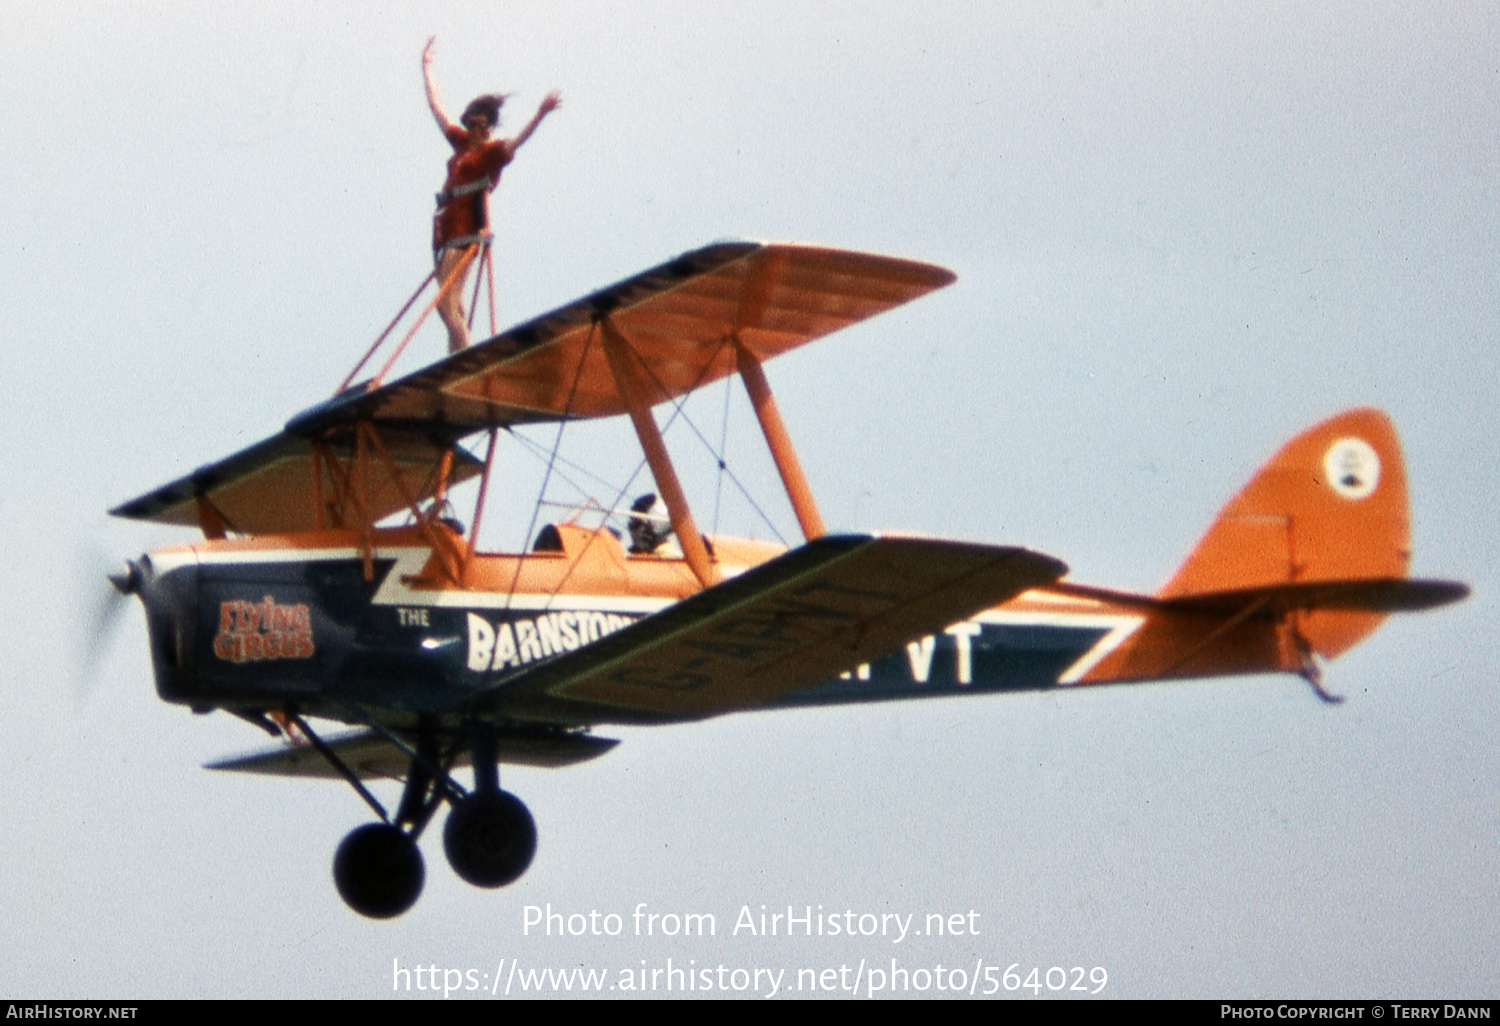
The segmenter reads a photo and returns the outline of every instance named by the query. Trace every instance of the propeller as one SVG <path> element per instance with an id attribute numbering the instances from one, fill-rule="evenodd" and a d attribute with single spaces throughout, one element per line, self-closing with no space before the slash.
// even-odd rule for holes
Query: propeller
<path id="1" fill-rule="evenodd" d="M 105 560 L 101 555 L 85 573 L 87 583 L 79 592 L 91 596 L 81 626 L 78 657 L 77 695 L 81 699 L 92 693 L 96 688 L 100 671 L 110 647 L 121 612 L 128 604 L 130 596 L 138 594 L 146 581 L 147 573 L 141 564 L 131 559 L 111 572 L 102 573 L 100 564 Z M 99 581 L 102 575 L 108 583 Z"/>

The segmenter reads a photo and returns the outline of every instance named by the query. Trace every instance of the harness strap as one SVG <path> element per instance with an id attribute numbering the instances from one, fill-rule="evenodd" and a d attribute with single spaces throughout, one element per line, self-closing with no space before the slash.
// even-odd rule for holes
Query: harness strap
<path id="1" fill-rule="evenodd" d="M 477 193 L 482 190 L 492 189 L 495 185 L 491 178 L 483 178 L 476 181 L 437 193 L 435 197 L 437 205 L 440 209 L 453 200 Z"/>
<path id="2" fill-rule="evenodd" d="M 436 251 L 435 256 L 440 256 L 443 251 L 452 248 L 464 248 L 477 243 L 488 245 L 493 236 L 491 232 L 485 231 L 479 233 L 455 238 L 445 242 Z"/>

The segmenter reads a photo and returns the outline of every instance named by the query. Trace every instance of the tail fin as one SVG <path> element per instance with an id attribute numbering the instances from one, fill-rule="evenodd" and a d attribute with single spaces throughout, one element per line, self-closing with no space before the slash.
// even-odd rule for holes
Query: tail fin
<path id="1" fill-rule="evenodd" d="M 1385 415 L 1371 408 L 1347 411 L 1311 428 L 1286 443 L 1221 511 L 1212 526 L 1152 603 L 1142 627 L 1087 675 L 1089 680 L 1198 676 L 1283 670 L 1301 673 L 1317 684 L 1313 654 L 1332 659 L 1377 629 L 1389 612 L 1430 607 L 1467 595 L 1464 585 L 1406 580 L 1410 552 L 1406 475 L 1396 431 Z"/>
<path id="2" fill-rule="evenodd" d="M 1158 595 L 1165 599 L 1280 585 L 1406 578 L 1410 549 L 1406 474 L 1396 431 L 1386 415 L 1370 408 L 1342 413 L 1296 436 L 1271 458 L 1221 512 L 1200 543 Z M 1313 609 L 1300 614 L 1296 628 L 1313 650 L 1327 659 L 1340 654 L 1375 630 L 1385 618 L 1381 612 L 1326 611 Z"/>

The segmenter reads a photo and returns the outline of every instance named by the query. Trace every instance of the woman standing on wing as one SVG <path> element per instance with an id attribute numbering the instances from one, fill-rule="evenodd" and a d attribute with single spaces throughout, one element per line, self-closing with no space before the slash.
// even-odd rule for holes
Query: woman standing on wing
<path id="1" fill-rule="evenodd" d="M 560 93 L 549 93 L 525 128 L 512 139 L 490 139 L 490 133 L 498 126 L 500 109 L 506 97 L 498 94 L 481 95 L 466 107 L 458 125 L 453 122 L 445 111 L 431 72 L 435 37 L 428 40 L 422 55 L 424 84 L 429 105 L 439 127 L 455 151 L 447 164 L 447 174 L 434 219 L 433 246 L 440 289 L 462 259 L 468 247 L 488 235 L 488 194 L 497 186 L 501 170 L 510 162 L 521 145 L 527 141 L 545 116 L 560 106 Z M 441 297 L 436 309 L 448 329 L 450 352 L 456 352 L 471 344 L 461 297 L 467 269 Z"/>

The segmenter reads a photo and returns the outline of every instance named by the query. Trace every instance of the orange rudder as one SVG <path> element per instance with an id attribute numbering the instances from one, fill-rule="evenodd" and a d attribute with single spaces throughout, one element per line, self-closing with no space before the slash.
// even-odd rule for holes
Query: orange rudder
<path id="1" fill-rule="evenodd" d="M 1308 672 L 1312 652 L 1329 659 L 1373 632 L 1387 614 L 1377 609 L 1319 609 L 1316 602 L 1288 601 L 1320 583 L 1399 580 L 1406 577 L 1409 554 L 1409 527 L 1405 470 L 1395 429 L 1385 415 L 1371 408 L 1343 412 L 1288 441 L 1223 509 L 1191 554 L 1157 595 L 1157 604 L 1134 634 L 1084 677 L 1089 681 L 1196 676 L 1273 671 Z"/>

